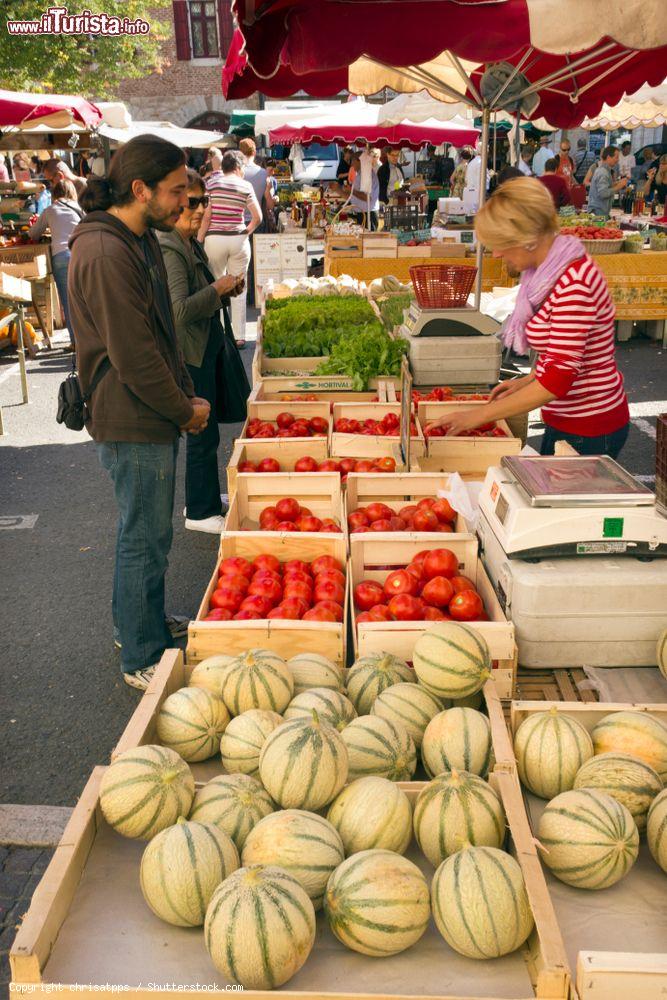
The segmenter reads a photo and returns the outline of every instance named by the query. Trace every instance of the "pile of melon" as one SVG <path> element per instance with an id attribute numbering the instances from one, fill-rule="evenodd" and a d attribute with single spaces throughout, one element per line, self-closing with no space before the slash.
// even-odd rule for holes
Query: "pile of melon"
<path id="1" fill-rule="evenodd" d="M 431 920 L 452 949 L 472 958 L 494 958 L 520 948 L 534 927 L 520 866 L 505 850 L 506 824 L 502 802 L 486 778 L 493 765 L 489 721 L 476 707 L 491 666 L 487 647 L 469 627 L 448 621 L 423 634 L 416 644 L 412 666 L 387 653 L 359 658 L 347 672 L 318 654 L 303 654 L 286 661 L 269 650 L 255 649 L 236 657 L 213 656 L 194 667 L 188 687 L 167 696 L 157 716 L 156 734 L 161 744 L 122 753 L 104 774 L 100 804 L 106 820 L 121 835 L 148 840 L 141 862 L 140 883 L 145 902 L 161 920 L 183 927 L 203 926 L 205 943 L 216 969 L 246 989 L 273 989 L 288 981 L 306 963 L 315 939 L 317 910 L 339 942 L 354 951 L 374 957 L 397 955 L 420 940 Z M 189 765 L 218 755 L 222 773 L 196 788 Z M 398 784 L 415 776 L 419 754 L 429 780 L 413 798 Z M 405 857 L 414 842 L 420 863 Z M 492 912 L 482 901 L 493 899 Z"/>
<path id="2" fill-rule="evenodd" d="M 590 890 L 607 888 L 626 876 L 638 858 L 641 834 L 646 833 L 649 850 L 659 866 L 667 872 L 667 750 L 667 726 L 649 713 L 636 710 L 616 711 L 600 718 L 589 731 L 574 715 L 556 708 L 528 715 L 519 725 L 513 740 L 520 780 L 529 791 L 548 802 L 539 820 L 537 835 L 544 865 L 560 880 L 571 886 Z"/>

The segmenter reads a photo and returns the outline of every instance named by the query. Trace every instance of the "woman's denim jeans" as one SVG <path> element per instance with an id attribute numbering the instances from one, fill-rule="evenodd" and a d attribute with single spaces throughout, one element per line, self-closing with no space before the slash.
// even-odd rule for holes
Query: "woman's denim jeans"
<path id="1" fill-rule="evenodd" d="M 71 254 L 69 250 L 65 250 L 56 254 L 52 258 L 52 270 L 59 297 L 63 310 L 66 326 L 68 330 L 72 346 L 74 346 L 74 341 L 70 324 L 67 289 L 68 271 Z"/>
<path id="2" fill-rule="evenodd" d="M 117 442 L 100 443 L 96 445 L 100 462 L 112 479 L 119 513 L 112 606 L 114 630 L 122 646 L 122 671 L 135 672 L 156 663 L 166 649 L 174 643 L 165 622 L 165 577 L 173 534 L 172 526 L 178 439 L 172 444 Z"/>
<path id="3" fill-rule="evenodd" d="M 568 443 L 581 455 L 608 455 L 613 458 L 617 457 L 625 444 L 629 433 L 629 423 L 625 426 L 609 434 L 592 437 L 588 437 L 560 431 L 546 424 L 540 452 L 543 455 L 553 455 L 555 443 L 559 441 L 564 441 Z"/>

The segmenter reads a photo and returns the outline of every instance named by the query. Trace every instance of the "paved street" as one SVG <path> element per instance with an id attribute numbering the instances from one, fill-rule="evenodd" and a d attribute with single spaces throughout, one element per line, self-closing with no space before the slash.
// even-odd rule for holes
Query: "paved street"
<path id="1" fill-rule="evenodd" d="M 5 649 L 0 670 L 0 724 L 4 733 L 0 752 L 0 803 L 73 805 L 94 764 L 105 763 L 139 697 L 120 680 L 118 655 L 112 647 L 110 603 L 115 531 L 115 513 L 111 485 L 99 467 L 94 447 L 85 433 L 76 434 L 59 427 L 54 419 L 57 388 L 70 363 L 69 356 L 57 350 L 29 363 L 30 406 L 19 405 L 20 385 L 12 357 L 0 361 L 0 402 L 4 404 L 5 436 L 0 439 L 0 516 L 36 516 L 32 527 L 0 531 L 0 601 Z M 622 459 L 631 472 L 650 479 L 655 468 L 654 414 L 666 410 L 666 355 L 655 342 L 637 340 L 618 345 L 618 353 L 633 408 L 633 430 Z M 217 546 L 216 537 L 185 531 L 183 520 L 183 452 L 182 448 L 175 520 L 175 535 L 168 578 L 168 610 L 193 615 L 210 574 Z M 224 469 L 237 427 L 224 428 L 219 466 Z M 249 368 L 253 349 L 249 344 L 244 360 Z"/>

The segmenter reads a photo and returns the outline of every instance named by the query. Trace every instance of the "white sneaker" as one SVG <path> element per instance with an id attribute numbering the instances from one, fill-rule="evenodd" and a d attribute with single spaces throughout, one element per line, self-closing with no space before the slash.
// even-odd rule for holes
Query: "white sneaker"
<path id="1" fill-rule="evenodd" d="M 221 515 L 224 517 L 228 511 L 229 507 L 229 496 L 226 494 L 221 494 L 221 500 L 222 508 Z M 187 507 L 183 507 L 183 517 L 187 519 Z"/>
<path id="2" fill-rule="evenodd" d="M 134 688 L 145 691 L 153 677 L 158 664 L 154 664 L 142 670 L 133 672 L 123 672 L 123 678 L 125 683 Z"/>
<path id="3" fill-rule="evenodd" d="M 197 520 L 186 518 L 185 523 L 186 529 L 216 534 L 221 534 L 224 528 L 225 522 L 225 517 L 221 515 L 216 515 L 208 518 Z"/>

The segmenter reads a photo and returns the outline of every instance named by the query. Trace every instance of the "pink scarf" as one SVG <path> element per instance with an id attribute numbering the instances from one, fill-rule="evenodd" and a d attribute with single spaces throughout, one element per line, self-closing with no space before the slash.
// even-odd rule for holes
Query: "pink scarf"
<path id="1" fill-rule="evenodd" d="M 516 305 L 512 314 L 505 322 L 502 328 L 501 337 L 504 345 L 513 349 L 516 354 L 527 354 L 528 348 L 526 325 L 537 312 L 562 274 L 572 262 L 584 256 L 586 252 L 581 242 L 575 237 L 558 235 L 555 239 L 545 260 L 536 268 L 532 268 L 522 271 Z"/>

